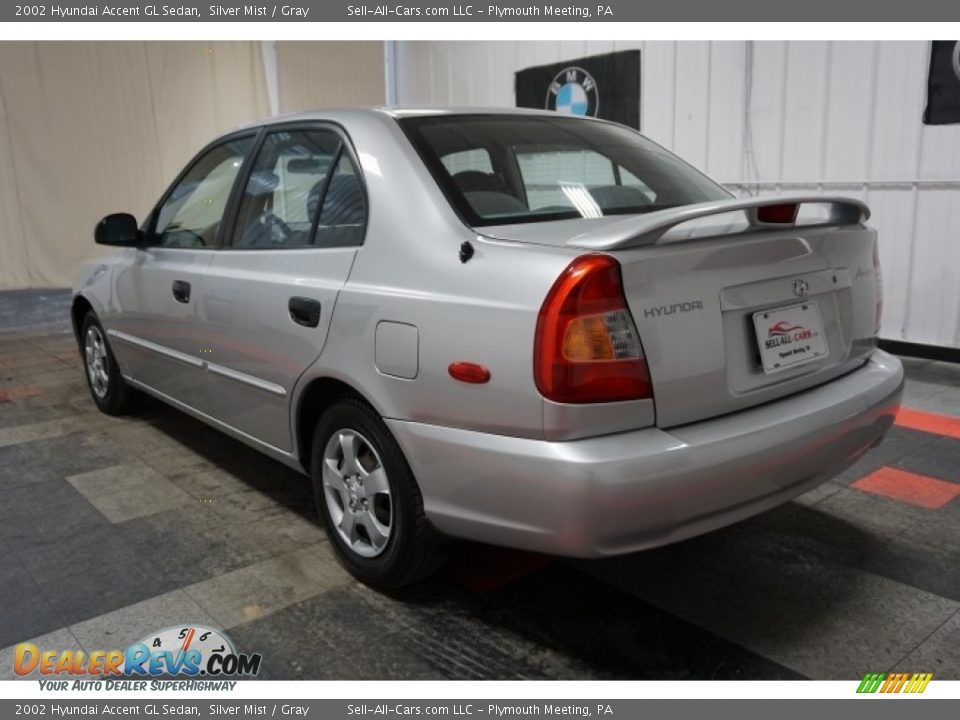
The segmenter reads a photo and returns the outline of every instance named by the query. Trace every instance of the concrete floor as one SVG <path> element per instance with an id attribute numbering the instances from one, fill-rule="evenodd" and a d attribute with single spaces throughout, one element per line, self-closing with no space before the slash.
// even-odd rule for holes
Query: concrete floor
<path id="1" fill-rule="evenodd" d="M 722 531 L 659 550 L 599 563 L 557 560 L 474 545 L 459 546 L 444 571 L 429 581 L 390 597 L 370 591 L 340 570 L 317 523 L 306 479 L 159 402 L 147 402 L 136 416 L 117 420 L 100 414 L 89 399 L 74 341 L 60 319 L 0 330 L 0 649 L 0 679 L 12 677 L 13 644 L 28 640 L 57 649 L 120 647 L 160 628 L 189 621 L 225 628 L 241 651 L 264 654 L 263 677 L 270 679 L 563 679 L 860 679 L 866 672 L 923 671 L 942 679 L 960 679 L 960 437 L 960 398 L 960 366 L 909 359 L 905 406 L 912 408 L 882 446 L 846 473 L 781 508 Z"/>

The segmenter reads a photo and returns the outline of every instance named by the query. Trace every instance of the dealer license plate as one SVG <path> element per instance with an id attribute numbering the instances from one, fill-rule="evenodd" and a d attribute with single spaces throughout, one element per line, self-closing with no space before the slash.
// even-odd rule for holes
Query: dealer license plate
<path id="1" fill-rule="evenodd" d="M 828 356 L 828 349 L 817 304 L 813 301 L 800 304 L 754 313 L 753 318 L 756 331 L 762 365 L 765 373 L 769 374 L 777 372 Z"/>

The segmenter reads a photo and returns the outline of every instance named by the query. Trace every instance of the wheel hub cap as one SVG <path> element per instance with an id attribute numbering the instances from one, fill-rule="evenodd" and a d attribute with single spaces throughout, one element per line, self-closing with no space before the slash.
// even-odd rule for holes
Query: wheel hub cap
<path id="1" fill-rule="evenodd" d="M 107 395 L 109 388 L 109 378 L 106 345 L 100 330 L 95 326 L 90 326 L 87 331 L 84 340 L 84 355 L 87 372 L 91 388 L 96 397 L 102 399 Z"/>
<path id="2" fill-rule="evenodd" d="M 338 534 L 351 550 L 362 557 L 376 557 L 384 551 L 391 536 L 393 524 L 393 506 L 387 475 L 377 452 L 367 438 L 355 430 L 345 429 L 334 433 L 326 445 L 323 458 L 322 477 L 326 506 Z"/>

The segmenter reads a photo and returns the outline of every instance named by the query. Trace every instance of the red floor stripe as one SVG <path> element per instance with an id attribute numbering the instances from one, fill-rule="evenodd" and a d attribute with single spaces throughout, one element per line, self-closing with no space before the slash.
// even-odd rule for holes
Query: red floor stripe
<path id="1" fill-rule="evenodd" d="M 960 439 L 960 418 L 932 413 L 901 407 L 896 419 L 896 425 L 908 428 Z"/>
<path id="2" fill-rule="evenodd" d="M 852 487 L 857 489 L 928 509 L 937 509 L 945 505 L 960 495 L 960 483 L 949 482 L 919 474 L 912 473 L 889 467 L 883 467 L 853 483 Z"/>
<path id="3" fill-rule="evenodd" d="M 17 399 L 35 396 L 41 393 L 40 388 L 35 385 L 16 385 L 3 388 L 0 388 L 0 403 L 10 402 Z"/>

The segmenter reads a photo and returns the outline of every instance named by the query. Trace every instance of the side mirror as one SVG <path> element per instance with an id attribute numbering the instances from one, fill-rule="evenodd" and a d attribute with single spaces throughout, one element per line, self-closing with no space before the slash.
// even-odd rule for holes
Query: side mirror
<path id="1" fill-rule="evenodd" d="M 141 234 L 134 216 L 127 213 L 114 213 L 104 217 L 97 225 L 95 229 L 95 242 L 102 245 L 131 247 L 139 244 L 141 240 Z"/>

